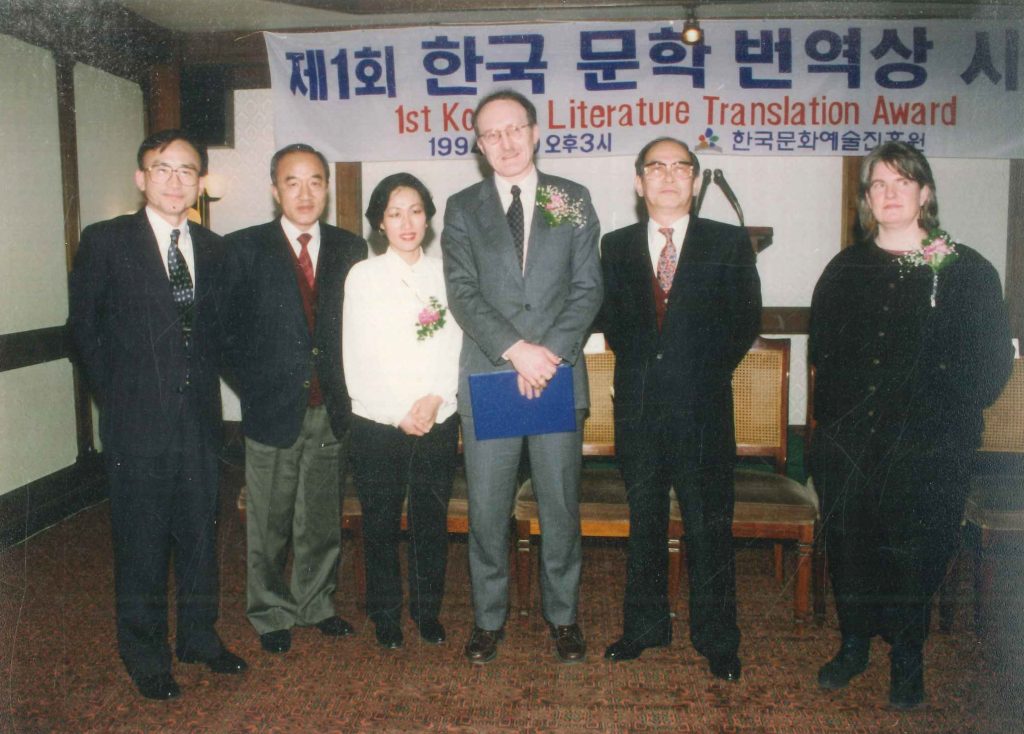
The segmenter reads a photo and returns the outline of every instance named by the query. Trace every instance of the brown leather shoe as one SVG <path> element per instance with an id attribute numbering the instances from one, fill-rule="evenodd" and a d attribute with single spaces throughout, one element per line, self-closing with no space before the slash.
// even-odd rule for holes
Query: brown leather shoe
<path id="1" fill-rule="evenodd" d="M 576 623 L 558 626 L 549 623 L 551 636 L 555 641 L 556 654 L 563 663 L 576 663 L 585 660 L 586 644 L 582 632 Z"/>
<path id="2" fill-rule="evenodd" d="M 504 637 L 503 629 L 492 631 L 474 627 L 471 637 L 465 648 L 465 655 L 469 661 L 475 664 L 484 664 L 494 659 L 497 654 L 497 645 Z"/>

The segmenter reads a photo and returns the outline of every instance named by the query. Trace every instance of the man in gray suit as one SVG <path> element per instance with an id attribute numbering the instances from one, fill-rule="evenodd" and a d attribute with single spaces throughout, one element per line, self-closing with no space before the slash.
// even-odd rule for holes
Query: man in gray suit
<path id="1" fill-rule="evenodd" d="M 449 301 L 452 312 L 465 334 L 460 361 L 459 410 L 462 420 L 469 494 L 471 575 L 476 625 L 464 652 L 472 663 L 484 664 L 495 658 L 508 608 L 509 527 L 524 438 L 476 439 L 468 385 L 469 374 L 515 369 L 521 394 L 531 399 L 539 395 L 562 362 L 573 366 L 577 431 L 527 436 L 533 486 L 538 500 L 543 539 L 541 550 L 542 606 L 561 661 L 578 662 L 585 657 L 585 641 L 576 621 L 581 563 L 581 544 L 578 506 L 583 421 L 588 403 L 588 381 L 581 349 L 603 298 L 598 246 L 599 225 L 587 190 L 574 182 L 538 173 L 533 156 L 540 137 L 534 104 L 514 91 L 497 91 L 478 102 L 474 117 L 477 145 L 495 174 L 449 198 L 441 241 Z"/>

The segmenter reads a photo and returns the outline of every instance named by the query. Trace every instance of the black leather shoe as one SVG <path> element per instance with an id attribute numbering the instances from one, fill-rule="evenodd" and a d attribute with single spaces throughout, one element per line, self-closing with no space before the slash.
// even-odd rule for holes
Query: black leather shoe
<path id="1" fill-rule="evenodd" d="M 400 625 L 393 621 L 382 621 L 375 624 L 375 634 L 378 644 L 387 649 L 397 649 L 403 646 L 404 638 Z"/>
<path id="2" fill-rule="evenodd" d="M 465 648 L 465 654 L 468 660 L 475 664 L 484 664 L 489 662 L 497 656 L 497 645 L 504 637 L 503 629 L 492 631 L 474 627 L 471 637 Z"/>
<path id="3" fill-rule="evenodd" d="M 574 663 L 581 662 L 585 659 L 586 645 L 582 632 L 576 623 L 568 625 L 554 625 L 549 623 L 550 635 L 555 641 L 556 654 L 560 661 L 567 663 Z"/>
<path id="4" fill-rule="evenodd" d="M 316 627 L 323 635 L 335 637 L 345 637 L 354 634 L 354 629 L 352 625 L 346 621 L 335 615 L 327 618 L 316 624 Z"/>
<path id="5" fill-rule="evenodd" d="M 905 645 L 897 644 L 893 649 L 891 655 L 891 672 L 890 695 L 889 700 L 892 707 L 899 710 L 908 710 L 918 708 L 924 701 L 923 657 L 920 645 Z"/>
<path id="6" fill-rule="evenodd" d="M 140 694 L 147 699 L 160 700 L 166 700 L 180 696 L 180 689 L 169 672 L 155 675 L 142 675 L 133 677 L 134 682 Z"/>
<path id="7" fill-rule="evenodd" d="M 716 658 L 710 659 L 710 670 L 713 676 L 720 679 L 731 682 L 738 682 L 741 676 L 741 664 L 739 658 L 734 655 L 730 657 Z"/>
<path id="8" fill-rule="evenodd" d="M 418 627 L 421 638 L 425 641 L 431 644 L 440 644 L 446 640 L 446 632 L 442 624 L 436 618 L 424 620 L 418 623 Z"/>
<path id="9" fill-rule="evenodd" d="M 639 657 L 645 649 L 657 647 L 669 647 L 670 641 L 654 643 L 650 644 L 622 637 L 618 640 L 607 647 L 604 653 L 604 658 L 608 660 L 617 662 L 633 660 Z"/>
<path id="10" fill-rule="evenodd" d="M 246 671 L 248 667 L 246 662 L 241 658 L 225 649 L 222 649 L 221 653 L 212 658 L 204 659 L 192 657 L 179 657 L 179 660 L 184 663 L 204 663 L 212 672 L 220 674 L 238 674 Z"/>
<path id="11" fill-rule="evenodd" d="M 260 635 L 261 646 L 264 651 L 275 654 L 287 652 L 290 648 L 291 644 L 291 634 L 289 629 L 283 629 L 265 633 Z"/>
<path id="12" fill-rule="evenodd" d="M 820 687 L 827 690 L 837 690 L 846 687 L 851 679 L 862 673 L 868 665 L 870 648 L 870 638 L 848 635 L 843 638 L 839 652 L 818 671 L 818 682 Z"/>

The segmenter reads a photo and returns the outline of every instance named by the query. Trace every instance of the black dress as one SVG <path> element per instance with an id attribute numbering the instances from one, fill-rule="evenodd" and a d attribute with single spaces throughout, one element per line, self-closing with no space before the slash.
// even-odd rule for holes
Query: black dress
<path id="1" fill-rule="evenodd" d="M 878 633 L 891 643 L 921 644 L 927 636 L 929 601 L 941 582 L 956 543 L 973 456 L 983 428 L 982 410 L 996 399 L 1009 375 L 1013 354 L 998 273 L 978 252 L 957 244 L 958 259 L 939 271 L 934 307 L 931 303 L 933 276 L 929 266 L 907 266 L 872 242 L 861 242 L 844 250 L 828 264 L 814 291 L 810 326 L 809 361 L 816 369 L 814 408 L 818 427 L 812 444 L 811 469 L 820 498 L 831 580 L 843 635 L 870 637 Z"/>

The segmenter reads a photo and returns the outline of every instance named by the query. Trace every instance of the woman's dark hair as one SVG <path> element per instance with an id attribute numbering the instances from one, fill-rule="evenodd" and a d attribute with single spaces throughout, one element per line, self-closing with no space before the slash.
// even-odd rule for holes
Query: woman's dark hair
<path id="1" fill-rule="evenodd" d="M 868 195 L 875 166 L 881 163 L 887 164 L 901 175 L 929 189 L 928 200 L 921 206 L 918 216 L 918 225 L 928 233 L 939 226 L 936 186 L 931 169 L 924 155 L 907 143 L 896 141 L 891 141 L 881 144 L 865 157 L 861 165 L 859 185 L 858 210 L 860 224 L 865 235 L 872 239 L 878 236 L 878 224 L 871 211 L 868 199 Z"/>
<path id="2" fill-rule="evenodd" d="M 436 209 L 429 191 L 421 181 L 410 173 L 400 172 L 386 177 L 380 181 L 371 193 L 365 215 L 373 231 L 379 230 L 391 195 L 396 189 L 404 187 L 415 190 L 419 195 L 423 204 L 428 222 L 434 216 Z"/>

